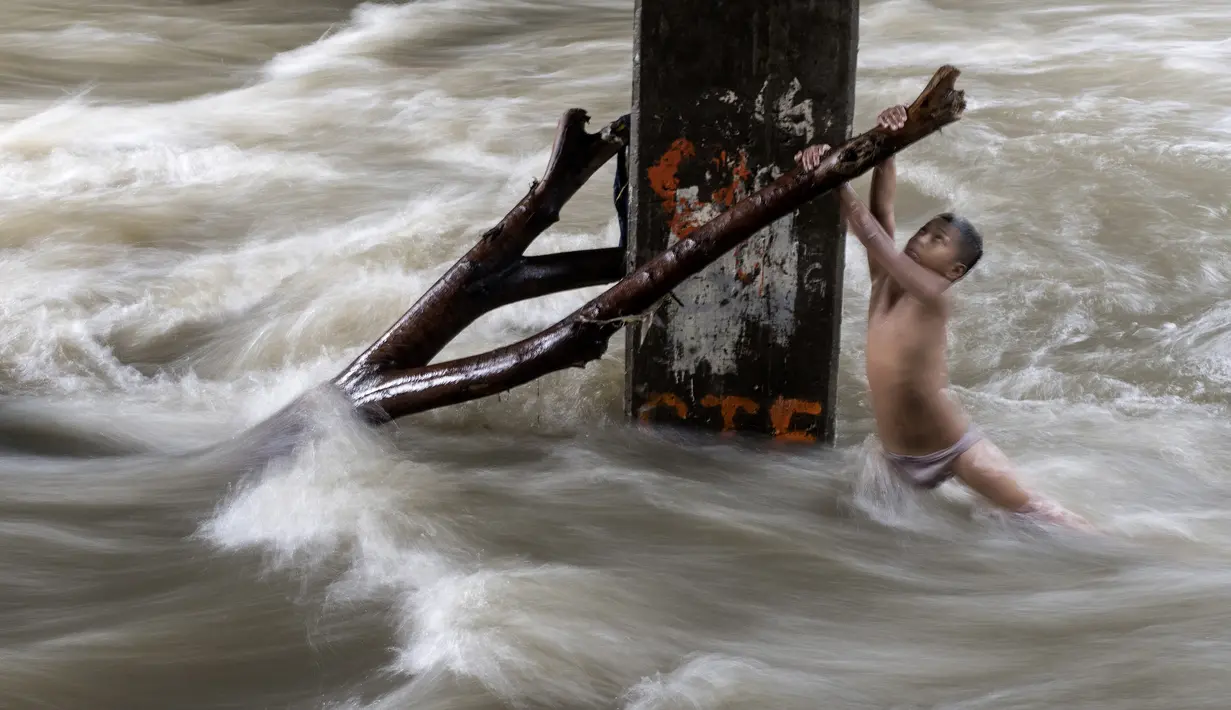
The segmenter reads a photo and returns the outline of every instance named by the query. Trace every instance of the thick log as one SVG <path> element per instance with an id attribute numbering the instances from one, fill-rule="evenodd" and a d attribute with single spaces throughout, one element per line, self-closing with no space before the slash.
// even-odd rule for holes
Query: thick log
<path id="1" fill-rule="evenodd" d="M 679 284 L 759 230 L 811 200 L 867 172 L 877 164 L 927 136 L 960 119 L 965 107 L 964 92 L 954 89 L 960 72 L 952 66 L 941 67 L 909 109 L 905 127 L 893 132 L 875 128 L 849 140 L 831 153 L 815 171 L 807 172 L 798 166 L 699 228 L 552 327 L 518 343 L 483 354 L 430 366 L 400 369 L 382 374 L 371 386 L 350 391 L 355 404 L 362 409 L 395 418 L 496 394 L 567 367 L 581 367 L 605 354 L 609 339 L 631 318 L 649 312 Z"/>
<path id="2" fill-rule="evenodd" d="M 595 134 L 585 132 L 588 116 L 582 109 L 571 109 L 560 119 L 550 161 L 541 181 L 535 181 L 527 195 L 495 226 L 486 232 L 472 249 L 450 268 L 396 323 L 332 381 L 335 386 L 352 393 L 368 385 L 388 368 L 412 368 L 428 364 L 453 338 L 484 313 L 517 300 L 616 280 L 623 272 L 596 268 L 609 265 L 607 254 L 581 256 L 521 258 L 534 239 L 558 220 L 561 208 L 593 174 L 628 144 L 628 116 L 616 120 Z M 533 275 L 549 272 L 551 287 L 527 283 Z M 570 264 L 584 270 L 572 281 L 563 270 Z M 511 284 L 504 285 L 505 276 L 511 279 Z"/>

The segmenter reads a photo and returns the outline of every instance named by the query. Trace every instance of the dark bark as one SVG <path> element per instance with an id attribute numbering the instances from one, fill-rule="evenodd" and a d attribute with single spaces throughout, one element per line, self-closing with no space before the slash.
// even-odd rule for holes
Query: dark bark
<path id="1" fill-rule="evenodd" d="M 554 293 L 615 282 L 625 274 L 625 249 L 620 247 L 562 253 L 524 258 L 516 266 L 501 278 L 492 295 L 492 301 L 497 307 Z"/>
<path id="2" fill-rule="evenodd" d="M 586 133 L 585 126 L 590 117 L 581 109 L 571 109 L 560 119 L 552 155 L 542 181 L 536 181 L 527 195 L 495 226 L 486 232 L 472 249 L 448 270 L 398 321 L 332 382 L 344 391 L 354 393 L 382 378 L 387 369 L 420 367 L 429 363 L 453 338 L 484 313 L 524 298 L 616 280 L 623 273 L 597 268 L 610 265 L 605 255 L 592 255 L 584 252 L 571 256 L 521 258 L 532 241 L 558 220 L 561 208 L 594 173 L 626 146 L 628 139 L 628 116 L 616 120 L 597 133 Z M 550 276 L 552 288 L 526 283 L 534 272 Z M 571 263 L 583 269 L 578 279 L 569 280 L 563 269 Z M 504 285 L 506 275 L 513 283 Z"/>
<path id="3" fill-rule="evenodd" d="M 567 367 L 580 367 L 602 356 L 611 337 L 630 319 L 652 308 L 676 286 L 761 229 L 822 194 L 857 177 L 898 152 L 959 119 L 965 107 L 964 93 L 953 88 L 960 71 L 947 65 L 939 69 L 921 95 L 909 108 L 906 125 L 894 133 L 875 128 L 838 146 L 816 171 L 806 172 L 797 167 L 734 206 L 631 273 L 595 299 L 547 330 L 520 342 L 491 352 L 426 367 L 414 359 L 403 363 L 394 358 L 385 361 L 390 367 L 348 392 L 358 408 L 393 419 L 436 408 L 496 394 Z"/>

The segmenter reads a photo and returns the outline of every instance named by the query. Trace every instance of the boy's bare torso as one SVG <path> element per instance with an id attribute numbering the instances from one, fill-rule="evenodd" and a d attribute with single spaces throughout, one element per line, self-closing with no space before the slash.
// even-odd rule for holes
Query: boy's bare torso
<path id="1" fill-rule="evenodd" d="M 893 453 L 911 456 L 927 455 L 950 447 L 962 437 L 969 425 L 966 416 L 948 394 L 947 340 L 948 300 L 939 306 L 923 304 L 906 293 L 889 278 L 882 276 L 875 281 L 870 295 L 866 357 L 868 385 L 879 436 L 884 447 Z"/>

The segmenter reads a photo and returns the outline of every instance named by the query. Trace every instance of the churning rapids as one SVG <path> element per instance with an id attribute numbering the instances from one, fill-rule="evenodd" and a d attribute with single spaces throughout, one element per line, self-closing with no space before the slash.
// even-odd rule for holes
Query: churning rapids
<path id="1" fill-rule="evenodd" d="M 805 451 L 637 431 L 621 422 L 622 347 L 586 369 L 553 376 L 504 396 L 403 421 L 394 431 L 370 432 L 325 401 L 313 419 L 322 435 L 289 460 L 262 467 L 263 443 L 243 433 L 348 362 L 520 197 L 544 166 L 558 115 L 576 105 L 603 123 L 629 110 L 632 0 L 443 0 L 355 5 L 342 0 L 82 3 L 63 0 L 0 0 L 0 389 L 0 707 L 13 710 L 618 708 L 624 710 L 864 708 L 1224 710 L 1231 701 L 1231 422 L 1231 250 L 1227 168 L 1231 155 L 1231 18 L 1223 1 L 866 0 L 862 9 L 856 130 L 867 129 L 882 106 L 912 98 L 939 64 L 957 64 L 971 104 L 963 121 L 902 154 L 898 222 L 903 233 L 942 208 L 965 211 L 988 235 L 988 256 L 959 292 L 952 346 L 955 394 L 1036 486 L 1111 532 L 1102 539 L 1024 532 L 980 513 L 958 488 L 922 498 L 890 484 L 868 460 L 871 426 L 861 380 L 867 271 L 858 242 L 849 241 L 837 450 Z M 615 244 L 609 164 L 574 201 L 535 251 Z M 596 289 L 519 305 L 484 317 L 445 356 L 507 343 L 549 325 Z"/>

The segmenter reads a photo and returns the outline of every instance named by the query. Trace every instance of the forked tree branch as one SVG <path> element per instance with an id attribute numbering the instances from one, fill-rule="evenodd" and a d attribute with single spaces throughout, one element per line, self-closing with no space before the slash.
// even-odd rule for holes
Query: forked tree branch
<path id="1" fill-rule="evenodd" d="M 521 258 L 534 239 L 558 220 L 561 208 L 594 173 L 628 144 L 628 116 L 616 120 L 595 134 L 585 132 L 588 116 L 582 109 L 571 109 L 560 119 L 550 161 L 541 181 L 536 181 L 527 195 L 495 226 L 486 232 L 472 249 L 450 268 L 404 315 L 332 382 L 351 394 L 381 379 L 387 370 L 426 366 L 447 344 L 478 317 L 491 310 L 525 298 L 613 281 L 623 273 L 611 271 L 608 254 Z M 576 279 L 570 279 L 564 270 L 571 265 L 581 269 Z M 548 280 L 541 284 L 528 283 L 537 274 Z"/>

